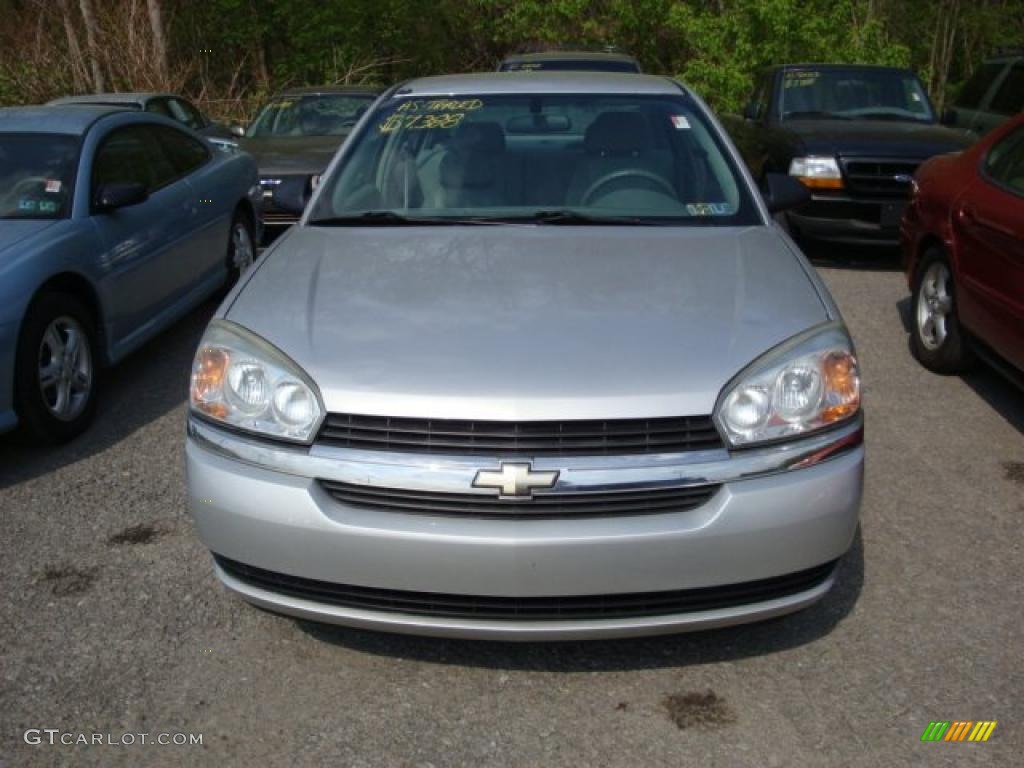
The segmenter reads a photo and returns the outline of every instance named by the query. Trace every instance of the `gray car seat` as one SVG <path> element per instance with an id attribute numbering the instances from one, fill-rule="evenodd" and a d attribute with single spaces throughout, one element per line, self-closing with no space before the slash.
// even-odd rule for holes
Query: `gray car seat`
<path id="1" fill-rule="evenodd" d="M 663 179 L 668 187 L 672 189 L 672 155 L 670 150 L 654 148 L 647 119 L 641 112 L 603 112 L 589 125 L 584 134 L 584 155 L 577 167 L 567 193 L 567 205 L 577 206 L 585 203 L 584 197 L 598 181 L 614 173 L 632 170 L 654 174 Z M 635 182 L 626 179 L 622 180 L 631 184 Z"/>
<path id="2" fill-rule="evenodd" d="M 465 122 L 456 129 L 449 148 L 440 163 L 439 178 L 442 197 L 441 207 L 466 208 L 511 205 L 506 187 L 505 137 L 503 129 L 497 122 Z"/>

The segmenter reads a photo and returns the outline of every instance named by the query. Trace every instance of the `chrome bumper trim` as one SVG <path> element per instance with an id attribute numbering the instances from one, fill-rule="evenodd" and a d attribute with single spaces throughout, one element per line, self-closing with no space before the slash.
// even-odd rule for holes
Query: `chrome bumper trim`
<path id="1" fill-rule="evenodd" d="M 723 449 L 682 453 L 583 457 L 539 457 L 532 460 L 534 470 L 559 470 L 558 480 L 552 488 L 534 494 L 624 491 L 719 484 L 802 469 L 854 449 L 863 440 L 863 417 L 859 414 L 852 423 L 825 433 L 771 446 L 733 452 Z M 223 430 L 190 416 L 187 423 L 187 436 L 205 450 L 262 469 L 300 477 L 409 490 L 497 495 L 495 490 L 472 487 L 479 469 L 497 467 L 501 457 L 474 456 L 469 457 L 386 452 L 322 446 L 289 446 L 251 438 Z"/>

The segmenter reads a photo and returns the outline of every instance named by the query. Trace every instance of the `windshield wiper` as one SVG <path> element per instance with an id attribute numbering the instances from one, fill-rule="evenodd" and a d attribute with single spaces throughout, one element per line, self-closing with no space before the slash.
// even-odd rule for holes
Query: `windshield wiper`
<path id="1" fill-rule="evenodd" d="M 783 119 L 826 119 L 847 120 L 852 119 L 847 116 L 827 111 L 809 110 L 807 111 L 795 111 L 784 113 Z"/>
<path id="2" fill-rule="evenodd" d="M 308 224 L 312 226 L 413 226 L 487 224 L 492 222 L 485 218 L 464 217 L 408 216 L 389 210 L 375 210 L 356 214 L 341 216 L 319 218 L 310 220 Z"/>
<path id="3" fill-rule="evenodd" d="M 513 216 L 501 219 L 506 222 L 519 223 L 525 222 L 549 225 L 577 225 L 620 226 L 641 225 L 655 223 L 641 217 L 635 216 L 597 216 L 566 209 L 539 211 L 522 216 Z"/>
<path id="4" fill-rule="evenodd" d="M 884 111 L 870 111 L 858 113 L 858 117 L 863 119 L 901 121 L 918 123 L 923 122 L 931 122 L 926 118 L 924 118 Z"/>

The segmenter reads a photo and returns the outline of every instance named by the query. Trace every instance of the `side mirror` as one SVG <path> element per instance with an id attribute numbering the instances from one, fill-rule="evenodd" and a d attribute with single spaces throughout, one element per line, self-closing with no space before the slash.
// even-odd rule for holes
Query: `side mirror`
<path id="1" fill-rule="evenodd" d="M 811 194 L 807 187 L 795 178 L 785 174 L 777 173 L 766 173 L 763 188 L 763 193 L 766 204 L 770 213 L 776 213 L 798 207 L 810 201 Z"/>
<path id="2" fill-rule="evenodd" d="M 148 199 L 148 191 L 142 183 L 110 183 L 102 185 L 98 188 L 94 202 L 97 210 L 101 212 L 107 212 L 122 208 L 139 204 Z"/>
<path id="3" fill-rule="evenodd" d="M 274 188 L 272 198 L 274 207 L 285 213 L 297 216 L 301 215 L 311 196 L 312 180 L 304 184 L 282 184 Z"/>
<path id="4" fill-rule="evenodd" d="M 757 103 L 753 101 L 749 101 L 744 107 L 743 112 L 743 118 L 746 120 L 756 120 L 758 116 L 758 107 Z"/>
<path id="5" fill-rule="evenodd" d="M 239 138 L 243 138 L 245 135 L 245 129 L 241 124 L 235 123 L 229 126 L 229 130 L 232 135 Z"/>
<path id="6" fill-rule="evenodd" d="M 940 118 L 941 125 L 952 126 L 956 124 L 957 118 L 957 111 L 954 109 L 945 109 Z"/>

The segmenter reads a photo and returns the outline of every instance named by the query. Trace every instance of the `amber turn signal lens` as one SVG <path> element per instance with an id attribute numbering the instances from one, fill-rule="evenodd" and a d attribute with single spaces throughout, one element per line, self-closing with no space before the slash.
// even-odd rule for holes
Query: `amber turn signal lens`
<path id="1" fill-rule="evenodd" d="M 822 412 L 822 420 L 827 423 L 838 421 L 856 413 L 860 406 L 860 378 L 856 359 L 850 354 L 846 353 L 832 352 L 821 362 L 825 380 L 825 406 Z"/>
<path id="2" fill-rule="evenodd" d="M 798 180 L 810 189 L 843 190 L 843 180 L 839 178 L 803 177 L 798 177 Z"/>
<path id="3" fill-rule="evenodd" d="M 204 348 L 197 353 L 193 366 L 190 395 L 192 403 L 199 409 L 216 416 L 222 411 L 226 413 L 226 407 L 222 400 L 222 389 L 229 358 L 226 352 L 220 349 L 212 348 Z"/>

